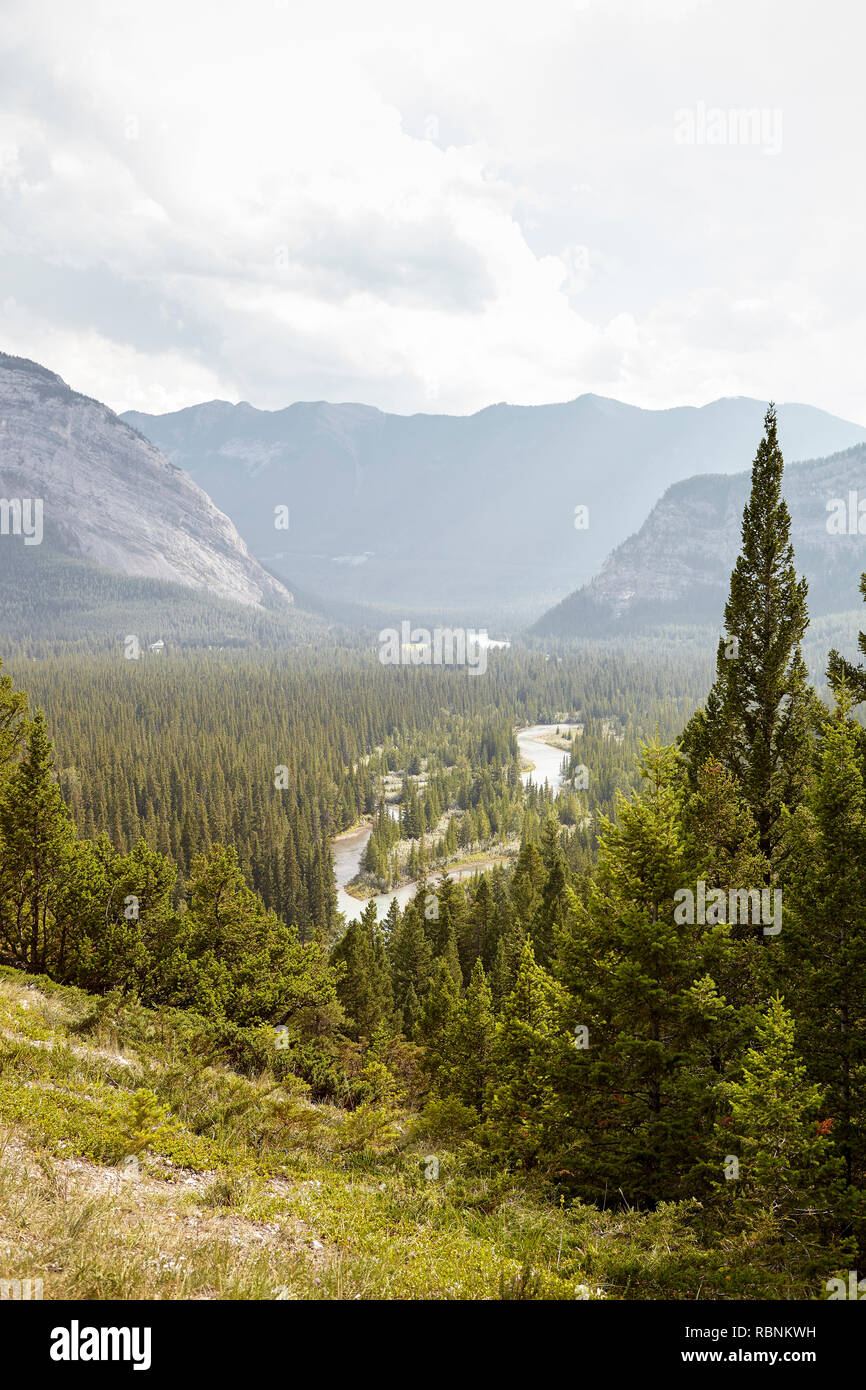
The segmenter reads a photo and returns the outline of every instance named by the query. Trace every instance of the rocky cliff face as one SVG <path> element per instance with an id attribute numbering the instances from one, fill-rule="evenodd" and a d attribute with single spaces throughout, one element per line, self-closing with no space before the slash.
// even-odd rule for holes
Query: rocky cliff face
<path id="1" fill-rule="evenodd" d="M 537 624 L 536 632 L 566 635 L 614 635 L 664 623 L 721 622 L 730 573 L 739 551 L 742 514 L 750 488 L 750 473 L 725 477 L 713 475 L 690 478 L 669 488 L 650 513 L 640 530 L 611 553 L 597 577 L 547 613 Z M 809 580 L 809 607 L 813 617 L 859 609 L 859 576 L 866 568 L 866 447 L 862 444 L 829 457 L 787 466 L 782 488 L 790 510 L 797 567 Z M 851 493 L 864 503 L 862 519 L 856 515 L 858 503 L 851 504 Z M 834 518 L 844 516 L 845 530 Z"/>
<path id="2" fill-rule="evenodd" d="M 0 354 L 0 496 L 9 502 L 40 499 L 42 503 L 43 546 L 60 555 L 79 557 L 120 575 L 169 581 L 247 605 L 284 608 L 293 602 L 292 595 L 253 559 L 233 524 L 190 477 L 170 462 L 156 447 L 100 403 L 74 392 L 54 373 L 31 361 Z M 24 536 L 16 535 L 15 507 L 0 510 L 0 545 L 24 545 Z"/>

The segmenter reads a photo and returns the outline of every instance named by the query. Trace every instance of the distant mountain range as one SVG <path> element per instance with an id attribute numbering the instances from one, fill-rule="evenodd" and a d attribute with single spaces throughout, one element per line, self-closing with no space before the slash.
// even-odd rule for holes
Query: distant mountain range
<path id="1" fill-rule="evenodd" d="M 373 605 L 378 612 L 520 628 L 598 572 L 608 554 L 641 526 L 658 498 L 670 485 L 697 473 L 738 473 L 751 461 L 760 435 L 766 403 L 744 398 L 723 399 L 703 407 L 650 411 L 587 394 L 567 404 L 526 407 L 495 405 L 468 417 L 434 415 L 394 416 L 364 405 L 297 404 L 275 412 L 216 401 L 161 416 L 130 412 L 122 416 L 191 476 L 232 519 L 254 555 L 288 584 L 331 601 Z M 807 405 L 779 407 L 780 438 L 788 459 L 816 457 L 866 441 L 866 430 Z"/>
<path id="2" fill-rule="evenodd" d="M 535 619 L 537 632 L 611 636 L 662 622 L 717 621 L 739 539 L 739 522 L 766 404 L 740 397 L 701 407 L 652 412 L 590 395 L 560 406 L 493 406 L 472 416 L 392 416 L 362 405 L 298 404 L 274 413 L 216 401 L 164 416 L 116 415 L 35 362 L 0 354 L 0 633 L 73 642 L 146 626 L 149 636 L 266 644 L 318 639 L 329 622 L 355 629 L 406 616 L 519 630 Z M 813 613 L 855 608 L 865 538 L 827 535 L 825 502 L 866 482 L 866 430 L 807 405 L 780 406 L 778 432 L 787 458 L 832 455 L 788 467 L 786 479 L 800 564 L 811 579 Z"/>
<path id="3" fill-rule="evenodd" d="M 695 476 L 668 488 L 637 532 L 612 552 L 598 575 L 543 616 L 533 629 L 537 634 L 575 637 L 628 635 L 665 624 L 722 623 L 730 573 L 740 548 L 742 514 L 750 489 L 750 471 L 733 476 Z M 866 445 L 861 444 L 823 458 L 786 465 L 782 489 L 790 510 L 797 568 L 809 581 L 809 612 L 815 617 L 861 610 L 859 580 L 866 567 L 866 535 L 859 532 L 858 502 L 863 501 L 863 527 L 866 532 Z"/>

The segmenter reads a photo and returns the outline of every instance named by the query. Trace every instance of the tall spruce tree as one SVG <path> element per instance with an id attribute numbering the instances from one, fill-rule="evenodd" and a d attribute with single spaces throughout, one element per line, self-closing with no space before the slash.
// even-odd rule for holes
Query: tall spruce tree
<path id="1" fill-rule="evenodd" d="M 414 904 L 410 902 L 394 928 L 387 945 L 389 953 L 395 1003 L 398 1010 L 402 1009 L 404 1026 L 407 1036 L 411 1036 L 411 1029 L 417 1022 L 421 1000 L 425 999 L 430 979 L 432 953 L 430 944 L 426 936 L 422 919 Z"/>
<path id="2" fill-rule="evenodd" d="M 295 927 L 289 928 L 270 912 L 246 883 L 234 849 L 215 844 L 205 853 L 194 857 L 189 881 L 187 910 L 182 917 L 187 936 L 185 946 L 188 968 L 185 990 L 176 1001 L 181 1007 L 191 1007 L 213 1018 L 225 1018 L 242 1025 L 295 1023 L 304 1012 L 330 1011 L 334 998 L 334 973 L 328 967 L 324 947 L 318 943 L 301 945 Z"/>
<path id="3" fill-rule="evenodd" d="M 351 1022 L 356 1036 L 371 1039 L 380 1028 L 392 1024 L 394 1008 L 391 973 L 374 899 L 370 898 L 358 920 L 349 923 L 345 933 L 332 952 L 332 963 L 344 967 L 338 986 L 338 996 Z"/>
<path id="4" fill-rule="evenodd" d="M 567 876 L 565 862 L 560 842 L 560 826 L 552 813 L 544 824 L 540 850 L 546 876 L 540 901 L 532 918 L 530 933 L 537 963 L 549 969 L 554 957 L 556 933 L 563 923 L 566 911 Z"/>
<path id="5" fill-rule="evenodd" d="M 560 1103 L 551 1079 L 554 1069 L 551 1063 L 562 1043 L 562 1021 L 567 1005 L 566 993 L 535 960 L 531 942 L 526 940 L 514 988 L 502 1006 L 492 1045 L 489 1094 L 485 1110 L 485 1136 L 491 1148 L 509 1163 L 526 1168 L 538 1166 L 551 1156 L 558 1141 L 561 1118 Z"/>
<path id="6" fill-rule="evenodd" d="M 460 1001 L 460 990 L 444 958 L 437 958 L 432 965 L 430 984 L 416 1028 L 416 1035 L 424 1045 L 422 1068 L 437 1088 L 447 1092 L 449 1075 L 453 1059 L 453 1034 Z"/>
<path id="7" fill-rule="evenodd" d="M 766 1001 L 766 964 L 763 946 L 763 925 L 755 923 L 751 906 L 745 921 L 730 911 L 731 894 L 761 886 L 768 878 L 769 866 L 758 849 L 758 833 L 750 808 L 743 799 L 736 779 L 714 758 L 709 758 L 698 773 L 696 788 L 684 803 L 683 826 L 690 884 L 703 881 L 707 893 L 722 891 L 726 905 L 725 919 L 729 924 L 729 935 L 719 939 L 715 953 L 705 955 L 706 968 L 726 1002 L 736 1007 L 743 1028 L 748 1030 L 754 1022 L 754 1011 Z M 716 1060 L 721 1071 L 724 1058 L 720 1055 Z"/>
<path id="8" fill-rule="evenodd" d="M 644 749 L 641 766 L 645 787 L 630 800 L 620 797 L 616 824 L 602 817 L 598 872 L 583 904 L 573 894 L 570 916 L 561 934 L 557 976 L 570 993 L 569 1020 L 578 1043 L 562 1053 L 556 1084 L 566 1121 L 560 1133 L 560 1163 L 583 1194 L 599 1200 L 606 1185 L 632 1203 L 677 1199 L 689 1193 L 688 1175 L 711 1139 L 701 1081 L 705 1055 L 726 1051 L 712 1036 L 724 1003 L 696 987 L 729 938 L 726 925 L 685 921 L 677 909 L 677 893 L 688 888 L 693 865 L 682 827 L 685 790 L 675 749 L 656 745 Z"/>
<path id="9" fill-rule="evenodd" d="M 793 862 L 786 925 L 780 941 L 783 982 L 808 1045 L 806 1059 L 810 1077 L 824 1089 L 836 1143 L 845 1160 L 847 1181 L 862 1184 L 866 1178 L 866 941 L 866 780 L 860 750 L 861 730 L 850 717 L 850 698 L 844 685 L 839 689 L 836 712 L 826 720 L 820 770 L 808 801 L 795 815 L 792 828 Z"/>
<path id="10" fill-rule="evenodd" d="M 41 710 L 37 712 L 29 728 L 21 760 L 4 782 L 0 799 L 0 949 L 7 959 L 33 972 L 49 971 L 55 963 L 63 930 L 64 907 L 75 869 L 76 839 L 70 816 L 54 776 L 54 755 Z"/>
<path id="11" fill-rule="evenodd" d="M 824 1099 L 821 1087 L 808 1081 L 806 1068 L 795 1048 L 795 1022 L 779 997 L 774 997 L 758 1025 L 754 1045 L 746 1054 L 740 1079 L 724 1082 L 718 1087 L 730 1111 L 719 1122 L 720 1167 L 725 1165 L 725 1179 L 717 1183 L 721 1212 L 727 1223 L 727 1246 L 738 1253 L 734 1271 L 757 1269 L 763 1280 L 775 1280 L 781 1297 L 809 1297 L 834 1269 L 846 1267 L 854 1252 L 840 1216 L 847 1208 L 856 1212 L 856 1195 L 842 1191 L 842 1164 L 822 1117 Z"/>
<path id="12" fill-rule="evenodd" d="M 782 807 L 796 805 L 808 780 L 810 760 L 810 728 L 814 706 L 800 645 L 808 624 L 806 580 L 797 578 L 790 535 L 790 514 L 780 492 L 784 463 L 778 441 L 775 407 L 771 404 L 765 415 L 765 430 L 753 464 L 751 493 L 742 521 L 742 549 L 731 577 L 729 597 L 725 609 L 725 634 L 718 644 L 716 680 L 704 708 L 695 715 L 684 732 L 682 743 L 693 779 L 708 756 L 714 756 L 738 779 L 757 826 L 760 852 L 771 862 L 777 857 Z"/>
<path id="13" fill-rule="evenodd" d="M 452 1037 L 452 1058 L 447 1080 L 448 1090 L 468 1105 L 481 1109 L 489 1076 L 491 1056 L 495 1027 L 491 993 L 481 961 L 477 960 L 472 970 L 470 981 L 456 1011 Z"/>

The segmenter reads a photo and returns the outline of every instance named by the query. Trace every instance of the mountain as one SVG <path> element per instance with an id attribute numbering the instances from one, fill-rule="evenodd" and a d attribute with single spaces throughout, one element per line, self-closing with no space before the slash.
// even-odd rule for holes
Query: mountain
<path id="1" fill-rule="evenodd" d="M 160 416 L 129 412 L 124 417 L 197 481 L 232 518 L 255 556 L 289 583 L 329 599 L 374 605 L 388 614 L 523 624 L 598 571 L 609 551 L 637 529 L 664 488 L 697 472 L 733 473 L 753 456 L 766 404 L 745 398 L 723 399 L 705 407 L 650 411 L 587 394 L 569 403 L 530 407 L 495 405 L 468 417 L 388 415 L 368 406 L 301 403 L 274 412 L 216 401 Z M 786 405 L 779 408 L 780 438 L 789 458 L 809 458 L 866 441 L 866 430 L 806 405 Z M 576 507 L 588 507 L 588 527 L 577 529 Z M 289 529 L 275 527 L 279 507 L 288 509 Z"/>
<path id="2" fill-rule="evenodd" d="M 22 582 L 31 571 L 47 582 L 52 574 L 112 574 L 197 591 L 208 599 L 283 612 L 293 604 L 292 594 L 252 557 L 233 524 L 194 482 L 145 438 L 105 406 L 70 389 L 57 374 L 29 360 L 0 354 L 0 546 L 5 590 L 16 574 Z"/>
<path id="3" fill-rule="evenodd" d="M 696 476 L 670 487 L 652 510 L 639 531 L 614 550 L 597 576 L 543 616 L 534 628 L 535 633 L 565 636 L 616 636 L 666 624 L 721 623 L 731 571 L 740 548 L 742 514 L 750 489 L 750 471 L 733 476 Z M 797 569 L 809 580 L 809 609 L 813 618 L 860 609 L 859 579 L 866 566 L 866 535 L 831 533 L 833 503 L 844 505 L 847 527 L 849 493 L 858 493 L 866 511 L 866 445 L 860 444 L 827 457 L 786 466 L 782 489 L 790 510 Z"/>

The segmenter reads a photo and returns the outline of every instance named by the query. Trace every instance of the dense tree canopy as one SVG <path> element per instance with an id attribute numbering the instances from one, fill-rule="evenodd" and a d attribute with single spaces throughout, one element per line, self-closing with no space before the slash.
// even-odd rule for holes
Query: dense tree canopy
<path id="1" fill-rule="evenodd" d="M 861 671 L 833 654 L 834 709 L 822 708 L 807 683 L 800 649 L 807 622 L 804 587 L 794 568 L 773 409 L 757 457 L 711 694 L 677 739 L 699 696 L 699 669 L 598 654 L 556 659 L 527 649 L 494 658 L 483 683 L 441 670 L 385 669 L 357 654 L 343 659 L 170 654 L 134 670 L 120 658 L 80 656 L 28 663 L 30 695 L 46 708 L 34 714 L 10 677 L 0 673 L 0 960 L 87 989 L 190 1010 L 212 1024 L 214 1044 L 254 1069 L 265 1047 L 285 1052 L 284 1064 L 333 1101 L 354 1106 L 369 1089 L 440 1107 L 472 1131 L 477 1153 L 567 1200 L 648 1210 L 681 1203 L 697 1238 L 730 1255 L 765 1292 L 784 1293 L 866 1257 L 862 1193 L 866 1188 L 866 745 L 853 711 L 864 692 Z M 375 883 L 413 872 L 413 897 L 379 919 L 373 902 L 348 926 L 337 910 L 330 840 L 365 819 L 372 827 L 365 870 Z M 523 786 L 514 728 L 541 721 L 580 725 L 563 744 L 563 790 Z M 447 872 L 455 854 L 498 849 L 496 866 L 462 880 Z"/>

